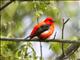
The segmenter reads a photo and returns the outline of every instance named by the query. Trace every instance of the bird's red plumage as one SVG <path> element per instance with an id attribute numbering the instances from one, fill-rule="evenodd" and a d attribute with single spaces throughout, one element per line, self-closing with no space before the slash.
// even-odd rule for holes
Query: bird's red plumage
<path id="1" fill-rule="evenodd" d="M 34 27 L 30 35 L 30 39 L 31 39 L 36 36 L 37 35 L 35 35 L 39 28 L 44 25 L 47 24 L 45 25 L 50 25 L 48 30 L 47 30 L 43 32 L 39 35 L 36 37 L 39 37 L 41 39 L 45 39 L 49 37 L 53 34 L 54 30 L 54 23 L 52 18 L 50 17 L 47 18 L 43 21 L 34 26 Z"/>

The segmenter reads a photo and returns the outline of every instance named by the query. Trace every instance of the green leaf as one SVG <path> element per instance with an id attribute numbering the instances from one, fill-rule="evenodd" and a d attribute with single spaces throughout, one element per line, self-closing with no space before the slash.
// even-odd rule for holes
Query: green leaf
<path id="1" fill-rule="evenodd" d="M 7 14 L 11 17 L 13 17 L 14 13 L 15 13 L 18 6 L 18 1 L 16 1 L 12 3 L 8 6 L 7 6 L 5 10 Z"/>
<path id="2" fill-rule="evenodd" d="M 51 42 L 50 45 L 50 49 L 53 49 L 51 50 L 58 54 L 62 53 L 61 52 L 61 47 L 59 43 L 55 43 Z"/>

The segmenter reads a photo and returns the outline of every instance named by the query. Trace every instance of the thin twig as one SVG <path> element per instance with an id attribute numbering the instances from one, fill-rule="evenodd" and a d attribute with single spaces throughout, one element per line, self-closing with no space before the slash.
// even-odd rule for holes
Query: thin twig
<path id="1" fill-rule="evenodd" d="M 41 55 L 40 60 L 42 60 L 42 45 L 40 41 L 40 49 Z"/>
<path id="2" fill-rule="evenodd" d="M 64 37 L 64 21 L 63 19 L 63 23 L 62 32 L 62 41 Z M 62 45 L 62 53 L 64 56 L 64 44 L 62 42 L 61 47 Z"/>
<path id="3" fill-rule="evenodd" d="M 63 18 L 63 22 L 62 33 L 62 41 L 64 38 L 64 29 L 65 25 L 70 19 L 69 17 L 64 23 L 64 19 Z M 64 56 L 64 43 L 62 43 L 62 52 Z"/>
<path id="4" fill-rule="evenodd" d="M 65 52 L 65 55 L 62 54 L 55 59 L 57 60 L 64 60 L 71 56 L 80 46 L 80 44 L 73 44 L 69 46 Z"/>
<path id="5" fill-rule="evenodd" d="M 42 60 L 42 45 L 40 40 L 40 51 L 41 55 L 40 60 Z M 38 25 L 39 21 L 38 19 L 40 18 L 37 18 L 37 23 Z"/>
<path id="6" fill-rule="evenodd" d="M 0 11 L 1 11 L 14 1 L 15 0 L 12 0 L 6 3 L 6 4 L 1 7 L 0 6 Z"/>
<path id="7" fill-rule="evenodd" d="M 40 51 L 41 55 L 40 60 L 42 60 L 42 45 L 40 40 Z M 37 24 L 39 24 L 39 17 L 37 15 Z M 36 10 L 36 14 L 38 9 L 37 6 L 37 4 L 35 10 Z"/>
<path id="8" fill-rule="evenodd" d="M 65 49 L 65 56 L 63 53 L 59 56 L 55 59 L 57 60 L 62 60 L 66 59 L 72 55 L 80 46 L 80 44 L 71 44 L 67 49 L 66 51 Z M 69 21 L 69 17 L 64 23 L 64 25 Z M 78 41 L 78 43 L 80 39 L 79 37 Z M 64 29 L 63 28 L 63 30 L 64 30 Z M 63 39 L 62 38 L 62 40 L 63 40 Z"/>
<path id="9" fill-rule="evenodd" d="M 34 42 L 52 42 L 65 43 L 71 43 L 76 44 L 80 44 L 80 40 L 75 40 L 77 41 L 73 40 L 68 40 L 56 39 L 49 39 L 43 40 L 45 39 L 41 40 L 36 38 L 31 40 L 30 39 L 18 38 L 0 38 L 0 41 L 14 41 L 18 42 L 22 41 L 27 42 L 33 41 Z"/>
<path id="10" fill-rule="evenodd" d="M 70 19 L 69 17 L 64 23 L 64 26 Z"/>
<path id="11" fill-rule="evenodd" d="M 73 44 L 69 46 L 66 51 L 66 55 L 65 55 L 64 59 L 66 59 L 72 55 L 72 53 L 73 55 L 75 51 L 80 47 L 79 44 Z"/>
<path id="12" fill-rule="evenodd" d="M 57 32 L 55 32 L 53 40 L 54 38 L 55 40 Z"/>

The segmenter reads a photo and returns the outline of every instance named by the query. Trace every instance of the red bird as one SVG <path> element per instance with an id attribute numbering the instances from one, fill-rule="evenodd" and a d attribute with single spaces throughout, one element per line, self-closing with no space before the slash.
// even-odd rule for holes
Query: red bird
<path id="1" fill-rule="evenodd" d="M 54 22 L 53 18 L 49 17 L 48 17 L 43 21 L 41 22 L 34 26 L 34 27 L 29 37 L 30 37 L 30 39 L 34 38 L 36 36 L 41 39 L 45 39 L 49 37 L 53 34 L 55 26 L 54 27 Z"/>

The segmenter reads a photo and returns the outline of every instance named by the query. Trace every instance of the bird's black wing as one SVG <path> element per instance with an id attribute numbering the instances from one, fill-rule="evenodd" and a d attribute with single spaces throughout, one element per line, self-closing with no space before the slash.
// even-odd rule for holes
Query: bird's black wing
<path id="1" fill-rule="evenodd" d="M 45 24 L 43 25 L 36 31 L 35 36 L 38 36 L 45 31 L 47 31 L 49 29 L 50 25 Z"/>

